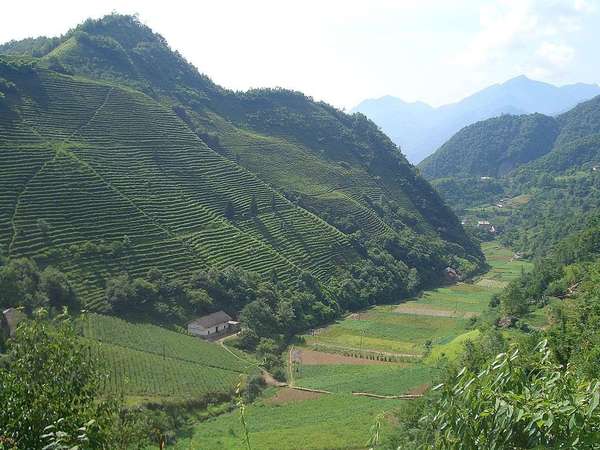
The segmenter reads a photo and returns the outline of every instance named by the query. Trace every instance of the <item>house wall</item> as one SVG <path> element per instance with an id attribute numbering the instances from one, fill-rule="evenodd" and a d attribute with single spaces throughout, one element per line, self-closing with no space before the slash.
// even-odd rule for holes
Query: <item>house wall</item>
<path id="1" fill-rule="evenodd" d="M 211 327 L 206 329 L 197 325 L 192 324 L 188 325 L 188 332 L 194 335 L 201 336 L 206 336 L 214 334 L 229 329 L 229 323 L 225 322 L 217 325 L 215 327 Z"/>

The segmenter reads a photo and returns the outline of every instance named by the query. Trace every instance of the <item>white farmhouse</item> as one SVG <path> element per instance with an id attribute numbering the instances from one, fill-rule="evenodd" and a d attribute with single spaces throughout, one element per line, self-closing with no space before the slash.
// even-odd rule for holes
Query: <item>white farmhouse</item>
<path id="1" fill-rule="evenodd" d="M 203 337 L 207 337 L 216 334 L 222 334 L 231 330 L 229 329 L 237 326 L 237 325 L 228 314 L 221 310 L 217 312 L 198 318 L 188 323 L 187 327 L 190 334 Z"/>

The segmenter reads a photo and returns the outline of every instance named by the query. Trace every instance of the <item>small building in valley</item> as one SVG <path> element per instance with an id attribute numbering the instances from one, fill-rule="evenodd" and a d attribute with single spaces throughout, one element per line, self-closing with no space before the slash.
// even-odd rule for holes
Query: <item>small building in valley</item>
<path id="1" fill-rule="evenodd" d="M 215 335 L 221 335 L 236 330 L 238 326 L 238 322 L 233 321 L 231 317 L 222 310 L 217 312 L 198 318 L 188 323 L 187 328 L 189 333 L 196 336 L 205 337 L 209 337 Z"/>
<path id="2" fill-rule="evenodd" d="M 496 233 L 496 230 L 494 226 L 488 221 L 482 220 L 484 221 L 478 221 L 477 226 L 477 228 L 482 229 L 490 233 Z"/>

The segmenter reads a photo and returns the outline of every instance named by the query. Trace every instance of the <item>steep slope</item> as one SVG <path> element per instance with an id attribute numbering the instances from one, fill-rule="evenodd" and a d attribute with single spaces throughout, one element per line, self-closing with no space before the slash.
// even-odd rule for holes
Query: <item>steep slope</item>
<path id="1" fill-rule="evenodd" d="M 42 266 L 52 263 L 67 272 L 91 308 L 103 309 L 105 280 L 123 271 L 137 278 L 156 266 L 169 278 L 185 281 L 197 269 L 237 267 L 265 275 L 274 273 L 283 284 L 293 287 L 304 270 L 325 284 L 342 285 L 347 276 L 368 284 L 390 272 L 392 265 L 402 282 L 397 291 L 410 292 L 419 286 L 438 280 L 447 264 L 472 271 L 481 262 L 481 253 L 464 232 L 455 215 L 374 124 L 361 115 L 350 116 L 296 92 L 277 89 L 236 93 L 224 90 L 196 71 L 160 37 L 131 17 L 113 15 L 97 21 L 89 21 L 60 38 L 7 44 L 3 49 L 41 57 L 9 57 L 0 67 L 2 102 L 1 126 L 3 154 L 1 183 L 7 187 L 0 208 L 0 245 L 8 257 L 30 256 Z M 374 265 L 372 275 L 366 275 L 365 262 Z"/>
<path id="2" fill-rule="evenodd" d="M 594 142 L 596 134 L 600 133 L 600 96 L 581 104 L 555 118 L 537 114 L 525 116 L 504 116 L 479 122 L 463 129 L 419 165 L 422 174 L 428 179 L 452 177 L 502 176 L 531 161 L 540 160 L 531 163 L 531 167 L 545 168 L 554 172 L 563 171 L 576 167 L 593 164 L 597 160 Z"/>
<path id="3" fill-rule="evenodd" d="M 88 21 L 60 38 L 45 41 L 31 40 L 32 47 L 25 51 L 25 43 L 8 43 L 0 51 L 31 54 L 42 56 L 40 64 L 58 70 L 118 82 L 139 89 L 172 108 L 193 132 L 214 150 L 247 169 L 294 202 L 318 215 L 345 233 L 358 232 L 373 239 L 383 239 L 390 234 L 402 233 L 404 245 L 409 246 L 420 236 L 427 235 L 426 241 L 433 241 L 443 246 L 443 240 L 457 244 L 473 254 L 480 254 L 465 235 L 458 221 L 433 190 L 418 177 L 391 141 L 378 131 L 375 125 L 361 116 L 349 116 L 323 103 L 317 103 L 300 93 L 272 89 L 235 93 L 220 88 L 169 48 L 164 39 L 131 17 L 112 15 L 96 21 Z"/>
<path id="4" fill-rule="evenodd" d="M 549 152 L 559 132 L 559 127 L 556 119 L 540 114 L 522 116 L 505 115 L 473 124 L 463 129 L 455 135 L 437 151 L 422 162 L 419 166 L 422 174 L 427 178 L 483 176 L 494 177 L 502 176 L 517 167 L 535 159 Z"/>
<path id="5" fill-rule="evenodd" d="M 494 85 L 480 91 L 456 103 L 433 108 L 420 102 L 410 103 L 388 96 L 377 99 L 364 101 L 352 110 L 364 113 L 382 128 L 396 143 L 400 145 L 410 161 L 417 162 L 421 161 L 439 147 L 461 128 L 476 122 L 504 114 L 525 114 L 534 112 L 550 115 L 562 113 L 579 103 L 600 94 L 600 86 L 580 83 L 558 87 L 519 76 L 503 83 Z"/>
<path id="6" fill-rule="evenodd" d="M 209 149 L 169 110 L 144 95 L 113 86 L 82 81 L 48 71 L 23 68 L 18 71 L 4 64 L 2 75 L 17 86 L 9 95 L 11 114 L 2 114 L 0 125 L 4 181 L 21 183 L 4 192 L 2 199 L 2 243 L 4 253 L 11 257 L 29 256 L 44 261 L 51 261 L 73 275 L 81 292 L 95 305 L 102 301 L 103 276 L 125 270 L 136 276 L 143 275 L 151 267 L 157 267 L 167 274 L 181 278 L 200 268 L 235 266 L 265 274 L 273 270 L 284 280 L 297 276 L 297 271 L 304 268 L 325 282 L 335 271 L 337 267 L 358 257 L 344 235 L 315 216 L 294 205 L 243 169 Z M 222 217 L 229 201 L 237 213 L 230 221 Z M 253 197 L 259 206 L 255 218 L 248 213 Z M 40 220 L 47 222 L 49 230 L 42 230 Z M 114 251 L 115 244 L 126 248 L 119 252 Z"/>

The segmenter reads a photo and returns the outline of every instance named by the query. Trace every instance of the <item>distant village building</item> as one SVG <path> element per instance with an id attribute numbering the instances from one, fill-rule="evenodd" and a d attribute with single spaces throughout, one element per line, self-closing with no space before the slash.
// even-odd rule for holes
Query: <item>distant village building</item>
<path id="1" fill-rule="evenodd" d="M 222 335 L 237 330 L 239 323 L 233 320 L 228 314 L 223 311 L 220 311 L 198 318 L 188 323 L 187 327 L 190 334 L 202 337 L 209 337 L 215 335 Z"/>
<path id="2" fill-rule="evenodd" d="M 482 176 L 481 175 L 480 180 L 485 181 L 493 179 L 491 178 L 493 177 L 486 176 Z"/>
<path id="3" fill-rule="evenodd" d="M 482 229 L 491 233 L 496 233 L 496 230 L 494 226 L 488 221 L 478 221 L 477 228 Z"/>
<path id="4" fill-rule="evenodd" d="M 462 277 L 460 271 L 451 267 L 446 267 L 444 270 L 444 275 L 447 281 L 451 282 L 455 282 L 460 280 Z"/>

